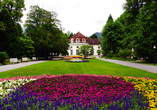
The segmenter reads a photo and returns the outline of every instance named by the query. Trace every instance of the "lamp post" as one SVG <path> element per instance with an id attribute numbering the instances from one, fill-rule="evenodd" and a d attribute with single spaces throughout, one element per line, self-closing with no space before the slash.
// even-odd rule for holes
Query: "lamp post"
<path id="1" fill-rule="evenodd" d="M 155 64 L 155 53 L 156 45 L 153 46 L 154 50 L 154 66 Z"/>

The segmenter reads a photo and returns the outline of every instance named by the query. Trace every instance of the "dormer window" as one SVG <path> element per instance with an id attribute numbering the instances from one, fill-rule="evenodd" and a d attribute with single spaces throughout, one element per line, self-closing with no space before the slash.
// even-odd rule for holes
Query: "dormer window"
<path id="1" fill-rule="evenodd" d="M 74 41 L 74 39 L 71 39 L 71 43 L 75 42 Z"/>
<path id="2" fill-rule="evenodd" d="M 76 41 L 78 43 L 81 41 L 77 38 Z"/>
<path id="3" fill-rule="evenodd" d="M 85 39 L 83 37 L 82 42 L 83 43 L 85 43 Z"/>

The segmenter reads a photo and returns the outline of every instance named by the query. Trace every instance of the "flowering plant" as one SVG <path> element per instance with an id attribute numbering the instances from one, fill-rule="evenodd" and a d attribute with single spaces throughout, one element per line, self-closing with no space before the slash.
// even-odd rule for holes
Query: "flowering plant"
<path id="1" fill-rule="evenodd" d="M 72 74 L 62 75 L 48 75 L 42 74 L 44 75 L 36 76 L 38 75 L 33 76 L 21 77 L 22 76 L 17 77 L 0 79 L 1 83 L 6 81 L 15 80 L 19 79 L 26 80 L 36 79 L 21 85 L 21 87 L 17 87 L 14 91 L 8 93 L 7 97 L 0 99 L 0 109 L 27 109 L 48 109 L 53 110 L 53 108 L 56 110 L 76 110 L 87 110 L 88 108 L 92 110 L 101 110 L 108 109 L 112 110 L 119 109 L 119 110 L 126 109 L 124 110 L 136 109 L 140 110 L 147 109 L 148 106 L 153 110 L 157 108 L 155 104 L 153 109 L 152 102 L 148 102 L 147 100 L 156 100 L 156 97 L 151 98 L 155 93 L 150 95 L 146 92 L 144 92 L 148 95 L 143 94 L 139 88 L 143 89 L 147 86 L 142 86 L 145 80 L 151 83 L 151 85 L 155 89 L 151 91 L 155 91 L 156 84 L 154 80 L 146 78 L 123 77 L 119 76 L 103 75 L 76 75 Z M 138 82 L 135 84 L 130 82 L 134 81 Z M 148 87 L 151 86 L 148 82 Z M 40 83 L 42 85 L 36 85 Z M 144 96 L 147 96 L 147 99 Z M 43 93 L 45 94 L 38 94 Z M 50 88 L 53 87 L 53 89 Z M 15 83 L 10 83 L 13 84 Z"/>
<path id="2" fill-rule="evenodd" d="M 4 97 L 5 96 L 11 91 L 12 91 L 17 88 L 20 87 L 26 83 L 31 82 L 29 81 L 37 80 L 35 79 L 28 79 L 30 80 L 24 79 L 20 79 L 16 80 L 11 80 L 5 81 L 7 80 L 0 82 L 0 98 Z"/>

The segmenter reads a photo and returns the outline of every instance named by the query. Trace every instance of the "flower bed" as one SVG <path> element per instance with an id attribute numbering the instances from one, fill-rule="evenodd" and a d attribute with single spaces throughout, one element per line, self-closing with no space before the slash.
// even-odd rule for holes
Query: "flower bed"
<path id="1" fill-rule="evenodd" d="M 22 109 L 19 107 L 31 109 L 40 108 L 55 108 L 68 110 L 72 109 L 81 110 L 88 108 L 95 109 L 112 109 L 110 110 L 119 109 L 126 109 L 124 110 L 131 109 L 145 109 L 149 106 L 149 107 L 154 107 L 155 110 L 157 104 L 152 105 L 152 104 L 149 100 L 149 104 L 144 96 L 147 96 L 148 101 L 152 96 L 146 92 L 141 93 L 141 89 L 143 91 L 146 87 L 148 90 L 153 88 L 147 88 L 147 84 L 145 87 L 143 83 L 151 83 L 152 87 L 154 87 L 154 94 L 151 95 L 155 95 L 155 89 L 156 85 L 155 80 L 146 79 L 142 78 L 124 77 L 120 77 L 116 76 L 113 77 L 109 75 L 108 76 L 102 75 L 78 75 L 68 74 L 66 75 L 46 75 L 27 77 L 18 77 L 24 80 L 33 79 L 35 81 L 28 81 L 21 85 L 19 89 L 14 90 L 14 92 L 10 92 L 7 96 L 0 101 L 0 105 L 1 109 L 8 108 L 6 109 L 17 108 Z M 2 83 L 4 86 L 8 83 L 3 83 L 5 80 L 7 81 L 12 79 L 6 79 L 1 79 Z M 11 87 L 18 86 L 14 82 Z M 17 80 L 19 78 L 14 77 L 13 79 Z M 156 97 L 154 97 L 156 101 Z M 20 83 L 17 81 L 16 82 Z"/>
<path id="2" fill-rule="evenodd" d="M 89 62 L 89 60 L 83 60 L 82 57 L 83 56 L 75 55 L 71 57 L 70 60 L 66 60 L 65 62 Z"/>

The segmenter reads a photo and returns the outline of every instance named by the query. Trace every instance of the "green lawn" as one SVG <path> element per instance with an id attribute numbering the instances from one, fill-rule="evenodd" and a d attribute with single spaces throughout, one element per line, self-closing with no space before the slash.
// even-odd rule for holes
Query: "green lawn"
<path id="1" fill-rule="evenodd" d="M 142 70 L 130 67 L 120 65 L 96 59 L 89 59 L 90 62 L 83 62 L 79 63 L 71 62 L 65 62 L 64 60 L 58 61 L 49 61 L 41 63 L 28 66 L 17 69 L 12 70 L 0 73 L 0 78 L 9 78 L 19 76 L 30 76 L 46 74 L 55 75 L 62 75 L 71 73 L 72 74 L 84 74 L 82 73 L 89 74 L 106 75 L 126 76 L 143 77 L 145 77 L 153 79 L 157 79 L 157 74 L 155 73 L 151 73 L 144 70 Z"/>
<path id="2" fill-rule="evenodd" d="M 157 66 L 157 64 L 156 62 L 155 65 L 154 64 L 154 63 L 149 63 L 145 61 L 128 61 L 130 62 L 142 64 L 151 65 L 156 66 Z"/>

